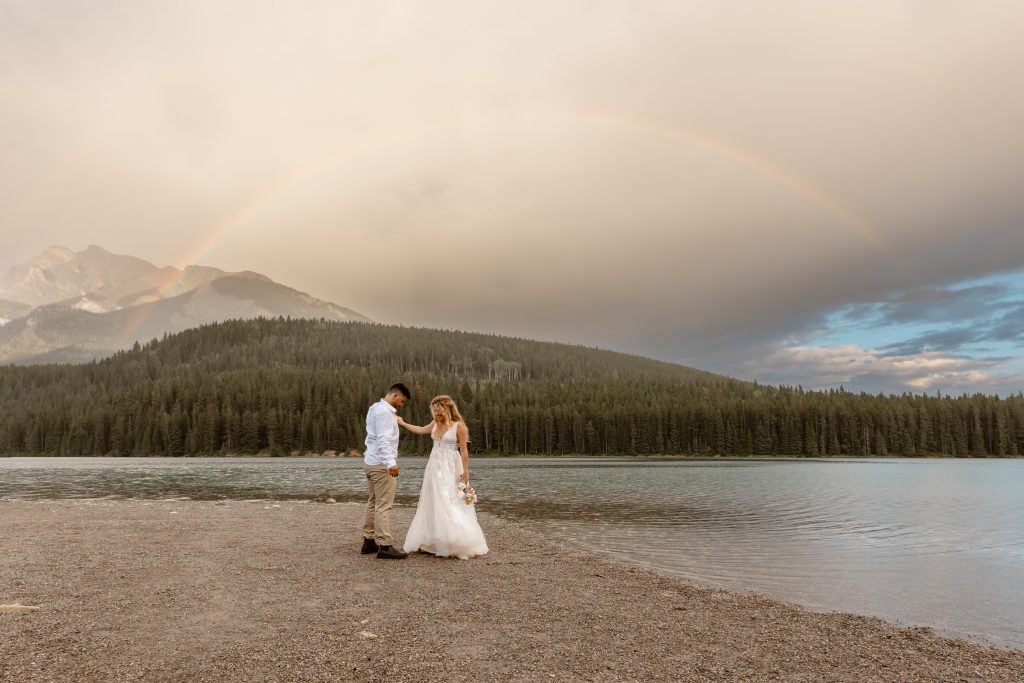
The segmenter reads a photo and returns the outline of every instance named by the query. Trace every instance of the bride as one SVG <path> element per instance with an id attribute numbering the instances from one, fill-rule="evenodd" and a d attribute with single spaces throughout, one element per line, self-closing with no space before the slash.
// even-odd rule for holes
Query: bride
<path id="1" fill-rule="evenodd" d="M 466 559 L 488 553 L 488 547 L 477 519 L 474 505 L 466 503 L 458 487 L 460 480 L 468 486 L 469 480 L 468 430 L 453 400 L 445 394 L 434 398 L 430 404 L 434 420 L 428 425 L 421 427 L 408 424 L 399 416 L 397 423 L 414 434 L 433 436 L 433 446 L 425 471 L 419 502 L 404 543 L 404 550 L 410 553 L 418 550 L 439 556 Z"/>

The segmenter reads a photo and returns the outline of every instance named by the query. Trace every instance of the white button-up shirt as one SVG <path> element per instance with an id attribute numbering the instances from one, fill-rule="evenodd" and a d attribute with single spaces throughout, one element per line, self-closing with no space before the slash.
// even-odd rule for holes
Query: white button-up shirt
<path id="1" fill-rule="evenodd" d="M 385 465 L 389 468 L 395 467 L 397 463 L 399 438 L 399 428 L 396 416 L 396 409 L 383 399 L 371 406 L 367 414 L 366 427 L 366 449 L 364 453 L 364 461 L 366 465 L 371 466 Z"/>

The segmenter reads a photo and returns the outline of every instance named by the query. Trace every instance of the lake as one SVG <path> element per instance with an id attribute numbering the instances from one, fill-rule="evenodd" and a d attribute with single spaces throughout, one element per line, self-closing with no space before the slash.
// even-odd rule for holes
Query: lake
<path id="1" fill-rule="evenodd" d="M 671 460 L 616 458 L 479 458 L 471 460 L 472 478 L 480 496 L 479 509 L 518 520 L 536 532 L 622 562 L 648 567 L 702 584 L 760 593 L 820 610 L 838 610 L 873 615 L 1001 646 L 1024 648 L 1024 460 Z M 364 500 L 365 482 L 359 459 L 247 458 L 145 459 L 71 458 L 0 458 L 0 500 L 67 498 L 139 498 Z M 415 504 L 425 459 L 404 457 L 398 491 L 399 504 Z"/>

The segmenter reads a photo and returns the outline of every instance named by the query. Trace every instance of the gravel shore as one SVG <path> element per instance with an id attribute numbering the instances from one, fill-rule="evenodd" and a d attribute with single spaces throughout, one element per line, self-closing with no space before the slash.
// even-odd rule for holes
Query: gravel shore
<path id="1" fill-rule="evenodd" d="M 0 681 L 326 681 L 543 680 L 1024 681 L 1024 652 L 993 649 L 851 614 L 811 612 L 772 600 L 697 587 L 644 570 L 621 567 L 584 553 L 556 547 L 509 522 L 480 513 L 491 553 L 467 562 L 416 554 L 401 563 L 359 555 L 361 505 L 303 502 L 51 501 L 0 503 L 0 605 L 38 606 L 39 610 L 0 610 Z M 398 506 L 392 515 L 397 538 L 404 538 L 412 509 Z"/>

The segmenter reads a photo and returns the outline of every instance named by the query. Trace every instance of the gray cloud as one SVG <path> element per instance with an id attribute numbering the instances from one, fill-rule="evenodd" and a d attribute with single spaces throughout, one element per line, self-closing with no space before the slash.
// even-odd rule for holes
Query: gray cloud
<path id="1" fill-rule="evenodd" d="M 878 315 L 879 321 L 884 324 L 896 324 L 930 322 L 944 322 L 988 318 L 1006 306 L 1005 298 L 1013 292 L 1008 286 L 999 284 L 965 287 L 955 289 L 930 287 L 897 294 L 886 301 L 865 308 Z"/>
<path id="2" fill-rule="evenodd" d="M 1017 305 L 1012 307 L 996 319 L 991 328 L 987 331 L 986 338 L 999 341 L 1024 341 L 1024 305 Z"/>
<path id="3" fill-rule="evenodd" d="M 881 347 L 879 351 L 886 355 L 899 356 L 922 353 L 926 351 L 956 351 L 965 345 L 984 339 L 983 333 L 977 329 L 963 328 L 952 328 L 950 329 L 933 331 L 915 336 L 908 339 Z"/>
<path id="4" fill-rule="evenodd" d="M 1 257 L 18 262 L 48 243 L 99 244 L 161 263 L 197 260 L 228 269 L 252 269 L 385 321 L 466 328 L 601 345 L 719 369 L 736 368 L 779 341 L 812 334 L 832 310 L 1023 266 L 1024 160 L 1024 91 L 1006 86 L 1019 80 L 1024 49 L 1017 34 L 1024 12 L 1021 3 L 871 2 L 848 6 L 799 1 L 768 5 L 734 2 L 373 3 L 307 2 L 297 6 L 235 2 L 91 2 L 54 4 L 1 0 L 0 5 L 0 86 L 17 96 L 0 101 Z M 890 315 L 955 315 L 963 303 L 890 301 Z"/>

